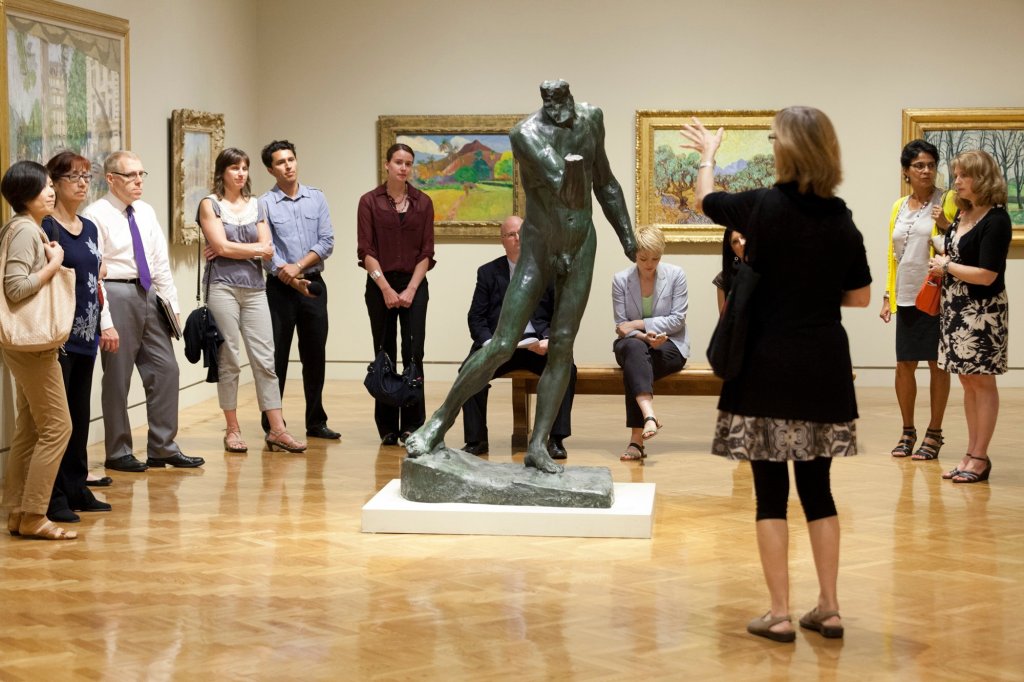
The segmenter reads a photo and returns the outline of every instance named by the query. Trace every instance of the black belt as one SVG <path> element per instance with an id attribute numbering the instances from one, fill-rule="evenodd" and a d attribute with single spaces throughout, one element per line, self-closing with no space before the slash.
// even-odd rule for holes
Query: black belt
<path id="1" fill-rule="evenodd" d="M 104 280 L 104 282 L 111 283 L 122 283 L 129 284 L 138 285 L 140 282 L 139 278 L 129 279 L 108 279 L 110 278 Z"/>

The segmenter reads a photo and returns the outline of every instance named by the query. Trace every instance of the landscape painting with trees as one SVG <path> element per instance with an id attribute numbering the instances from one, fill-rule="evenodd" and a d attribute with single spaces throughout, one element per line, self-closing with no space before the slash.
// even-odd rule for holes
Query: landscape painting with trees
<path id="1" fill-rule="evenodd" d="M 959 154 L 970 149 L 981 149 L 994 157 L 1007 183 L 1008 193 L 1007 210 L 1011 217 L 1014 228 L 1013 243 L 1024 244 L 1024 175 L 1024 108 L 958 108 L 954 109 L 903 109 L 902 136 L 903 144 L 919 138 L 929 141 L 938 148 L 940 156 L 937 185 L 948 188 L 952 186 L 952 161 Z M 901 194 L 909 194 L 909 185 L 903 181 L 901 172 Z"/>
<path id="2" fill-rule="evenodd" d="M 411 183 L 432 198 L 435 212 L 435 235 L 445 237 L 491 238 L 498 234 L 501 222 L 511 214 L 523 214 L 525 204 L 509 137 L 509 130 L 523 117 L 516 115 L 425 115 L 421 116 L 380 116 L 378 121 L 379 177 L 384 182 L 387 149 L 396 142 L 405 144 L 413 149 L 415 157 Z"/>
<path id="3" fill-rule="evenodd" d="M 1008 186 L 1008 202 L 1007 209 L 1014 225 L 1024 225 L 1024 207 L 1021 184 L 1024 179 L 1024 129 L 998 129 L 994 130 L 938 130 L 925 132 L 924 139 L 936 146 L 939 150 L 941 160 L 938 171 L 937 186 L 944 187 L 952 187 L 952 160 L 961 152 L 972 149 L 980 149 L 992 154 L 1001 170 Z"/>
<path id="4" fill-rule="evenodd" d="M 686 142 L 681 128 L 695 116 L 709 129 L 724 127 L 726 131 L 714 171 L 715 189 L 735 192 L 772 186 L 775 181 L 774 157 L 771 142 L 768 138 L 773 112 L 764 111 L 746 112 L 711 111 L 678 112 L 638 111 L 637 116 L 637 225 L 660 225 L 669 241 L 708 242 L 721 240 L 722 229 L 695 209 L 694 188 L 700 157 L 698 153 L 683 146 Z"/>
<path id="5" fill-rule="evenodd" d="M 70 149 L 88 158 L 92 164 L 94 177 L 87 202 L 101 195 L 108 190 L 101 170 L 103 161 L 110 152 L 127 146 L 126 93 L 127 55 L 126 40 L 128 25 L 127 21 L 85 10 L 65 11 L 62 4 L 58 13 L 55 3 L 14 1 L 6 4 L 4 31 L 7 80 L 6 104 L 7 120 L 5 165 L 15 160 L 26 159 L 44 163 L 59 150 Z"/>

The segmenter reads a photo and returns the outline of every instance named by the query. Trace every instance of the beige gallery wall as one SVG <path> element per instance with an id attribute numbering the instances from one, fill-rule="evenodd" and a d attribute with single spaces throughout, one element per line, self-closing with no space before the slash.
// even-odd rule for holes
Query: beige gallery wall
<path id="1" fill-rule="evenodd" d="M 286 136 L 298 145 L 302 180 L 327 192 L 336 231 L 336 251 L 327 268 L 332 329 L 328 353 L 330 378 L 361 377 L 372 350 L 362 295 L 365 275 L 355 265 L 355 210 L 358 197 L 377 182 L 375 122 L 380 114 L 459 114 L 526 113 L 539 107 L 538 84 L 547 77 L 568 79 L 577 99 L 600 105 L 605 111 L 608 156 L 633 210 L 635 149 L 634 113 L 638 109 L 770 109 L 798 103 L 821 107 L 834 119 L 842 141 L 846 180 L 840 189 L 863 232 L 875 281 L 872 307 L 845 313 L 860 383 L 889 384 L 894 330 L 878 321 L 889 206 L 897 194 L 901 110 L 906 107 L 991 107 L 1024 105 L 1012 68 L 1024 60 L 1019 28 L 1024 22 L 1024 1 L 981 0 L 968 6 L 948 0 L 881 1 L 793 0 L 787 2 L 654 0 L 623 3 L 606 0 L 521 1 L 516 3 L 322 0 L 77 0 L 74 4 L 126 18 L 131 22 L 131 92 L 132 144 L 151 172 L 145 196 L 162 216 L 168 215 L 168 118 L 175 107 L 225 113 L 228 143 L 256 153 L 265 140 Z M 431 294 L 426 345 L 427 377 L 449 378 L 470 346 L 465 318 L 477 266 L 501 253 L 497 244 L 439 242 L 436 268 L 429 275 Z M 627 264 L 607 222 L 598 214 L 599 249 L 591 301 L 576 346 L 579 363 L 611 362 L 610 277 Z M 688 273 L 694 362 L 700 362 L 716 317 L 712 279 L 719 267 L 716 249 L 674 246 L 666 257 Z M 190 310 L 196 259 L 188 248 L 174 247 L 171 258 L 184 309 Z M 183 404 L 213 395 L 201 369 L 180 358 Z M 1024 341 L 1017 315 L 1011 315 L 1011 367 L 1024 366 Z M 1013 301 L 1024 277 L 1020 250 L 1012 250 L 1007 280 Z M 270 180 L 256 161 L 255 188 L 266 189 Z M 1017 369 L 1002 384 L 1021 383 Z M 94 391 L 94 416 L 98 416 L 98 391 Z M 132 403 L 143 400 L 138 385 Z"/>

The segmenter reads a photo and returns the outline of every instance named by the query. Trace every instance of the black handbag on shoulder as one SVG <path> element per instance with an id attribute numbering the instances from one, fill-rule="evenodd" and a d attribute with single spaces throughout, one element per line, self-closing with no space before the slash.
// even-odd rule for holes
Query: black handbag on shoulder
<path id="1" fill-rule="evenodd" d="M 397 407 L 408 407 L 423 402 L 423 377 L 416 362 L 410 362 L 401 375 L 397 373 L 390 357 L 384 350 L 380 350 L 373 362 L 368 365 L 364 386 L 373 398 L 385 404 Z"/>

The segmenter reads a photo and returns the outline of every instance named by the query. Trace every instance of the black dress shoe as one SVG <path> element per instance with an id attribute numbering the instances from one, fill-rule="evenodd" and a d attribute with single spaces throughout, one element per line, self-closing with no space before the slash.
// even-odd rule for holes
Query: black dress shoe
<path id="1" fill-rule="evenodd" d="M 469 454 L 479 456 L 488 454 L 489 450 L 489 443 L 486 441 L 478 441 L 466 443 L 463 448 L 463 451 Z"/>
<path id="2" fill-rule="evenodd" d="M 74 511 L 89 512 L 109 512 L 112 508 L 110 504 L 108 503 L 93 499 L 93 500 L 80 507 L 76 506 Z"/>
<path id="3" fill-rule="evenodd" d="M 549 456 L 554 460 L 563 460 L 567 458 L 567 452 L 561 440 L 562 439 L 550 439 L 547 447 Z"/>
<path id="4" fill-rule="evenodd" d="M 112 459 L 107 459 L 104 464 L 105 468 L 109 468 L 117 471 L 138 473 L 146 471 L 147 465 L 130 454 L 127 454 L 120 457 Z"/>
<path id="5" fill-rule="evenodd" d="M 202 466 L 205 462 L 202 457 L 191 457 L 179 452 L 172 456 L 167 458 L 156 458 L 148 457 L 146 463 L 149 467 L 160 468 L 168 466 L 180 468 L 194 468 Z"/>
<path id="6" fill-rule="evenodd" d="M 393 446 L 398 444 L 398 439 L 399 437 L 397 433 L 391 432 L 383 436 L 381 440 L 381 444 L 387 446 Z"/>
<path id="7" fill-rule="evenodd" d="M 61 523 L 75 523 L 80 521 L 80 517 L 68 508 L 64 508 L 47 512 L 47 518 L 51 521 Z"/>
<path id="8" fill-rule="evenodd" d="M 331 429 L 326 425 L 320 425 L 307 428 L 306 433 L 307 437 L 336 440 L 341 438 L 341 433 L 335 431 Z"/>
<path id="9" fill-rule="evenodd" d="M 87 486 L 96 487 L 105 487 L 109 486 L 113 483 L 113 479 L 109 477 L 105 476 L 101 478 L 96 480 L 91 480 L 87 479 L 85 482 Z"/>

